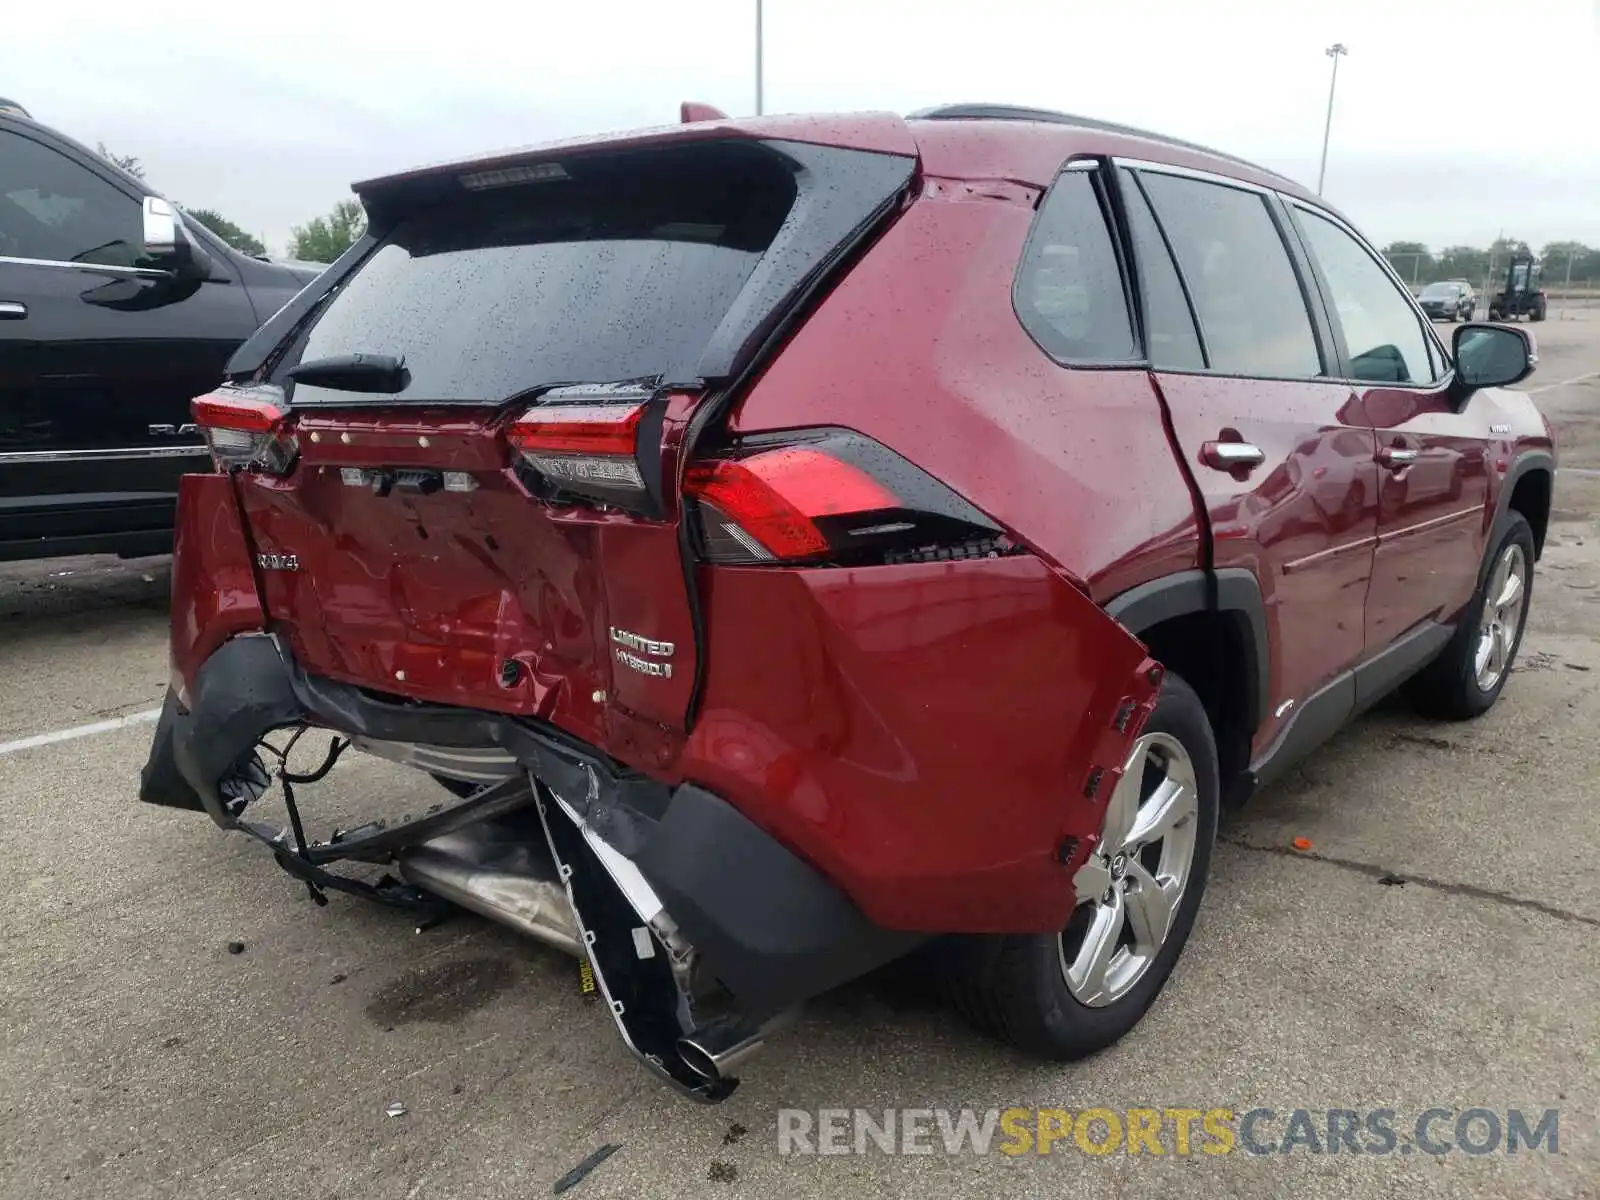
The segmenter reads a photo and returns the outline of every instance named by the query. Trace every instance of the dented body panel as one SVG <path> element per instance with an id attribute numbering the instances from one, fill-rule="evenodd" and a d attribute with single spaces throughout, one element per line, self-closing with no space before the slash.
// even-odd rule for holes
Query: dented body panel
<path id="1" fill-rule="evenodd" d="M 1146 711 L 1157 690 L 1141 645 L 1038 559 L 1020 557 L 964 563 L 810 572 L 707 571 L 709 669 L 705 707 L 682 758 L 682 771 L 725 797 L 844 886 L 869 917 L 891 928 L 981 932 L 1059 929 L 1072 906 L 1072 871 L 1090 849 L 1108 791 L 1143 718 L 1113 728 L 1122 705 Z"/>

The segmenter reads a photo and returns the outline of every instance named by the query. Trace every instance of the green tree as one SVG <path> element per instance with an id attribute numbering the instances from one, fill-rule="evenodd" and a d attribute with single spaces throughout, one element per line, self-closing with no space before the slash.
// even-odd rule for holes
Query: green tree
<path id="1" fill-rule="evenodd" d="M 1414 282 L 1428 282 L 1434 277 L 1435 261 L 1427 246 L 1419 242 L 1398 241 L 1389 244 L 1382 252 L 1396 272 L 1403 279 Z"/>
<path id="2" fill-rule="evenodd" d="M 358 200 L 346 200 L 338 203 L 327 217 L 317 217 L 304 226 L 295 226 L 291 232 L 290 254 L 293 258 L 316 263 L 332 263 L 363 234 L 366 224 L 365 212 Z"/>
<path id="3" fill-rule="evenodd" d="M 118 168 L 139 179 L 143 179 L 145 175 L 144 169 L 138 158 L 133 156 L 121 156 L 111 153 L 103 143 L 97 143 L 97 149 L 100 156 Z"/>
<path id="4" fill-rule="evenodd" d="M 1526 241 L 1519 239 L 1502 237 L 1494 240 L 1489 249 L 1489 253 L 1497 265 L 1504 264 L 1513 256 L 1531 254 L 1531 249 Z"/>
<path id="5" fill-rule="evenodd" d="M 185 209 L 185 215 L 209 229 L 229 245 L 245 254 L 258 257 L 266 255 L 266 247 L 263 242 L 213 210 L 201 209 Z"/>
<path id="6" fill-rule="evenodd" d="M 1577 241 L 1558 241 L 1547 244 L 1541 252 L 1544 282 L 1548 284 L 1562 284 L 1569 278 L 1574 281 L 1587 281 L 1597 277 L 1597 270 L 1600 266 L 1600 251 Z"/>
<path id="7" fill-rule="evenodd" d="M 1461 279 L 1477 285 L 1482 282 L 1488 272 L 1489 256 L 1487 251 L 1471 246 L 1458 245 L 1445 248 L 1438 257 L 1435 279 Z"/>

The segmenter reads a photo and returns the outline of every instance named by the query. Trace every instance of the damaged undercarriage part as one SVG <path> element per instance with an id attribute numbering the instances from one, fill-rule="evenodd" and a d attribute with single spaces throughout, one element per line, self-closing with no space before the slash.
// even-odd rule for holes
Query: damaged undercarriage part
<path id="1" fill-rule="evenodd" d="M 236 827 L 268 845 L 281 867 L 306 884 L 317 903 L 327 903 L 323 892 L 335 889 L 392 905 L 437 910 L 449 903 L 471 910 L 567 953 L 587 959 L 624 1041 L 647 1065 L 681 1092 L 708 1103 L 723 1100 L 738 1085 L 734 1072 L 761 1044 L 777 1022 L 757 1024 L 738 1012 L 725 989 L 709 976 L 639 868 L 592 829 L 573 807 L 528 773 L 506 774 L 503 759 L 448 762 L 438 754 L 378 747 L 379 756 L 477 786 L 459 791 L 457 801 L 399 823 L 374 822 L 315 842 L 306 840 L 293 787 L 325 777 L 347 744 L 335 741 L 321 767 L 303 776 L 287 771 L 287 750 L 266 747 L 277 759 L 291 826 L 285 829 L 243 819 L 242 809 L 265 789 L 253 786 L 236 814 Z M 374 884 L 329 870 L 339 860 L 395 866 L 400 879 L 385 875 Z"/>

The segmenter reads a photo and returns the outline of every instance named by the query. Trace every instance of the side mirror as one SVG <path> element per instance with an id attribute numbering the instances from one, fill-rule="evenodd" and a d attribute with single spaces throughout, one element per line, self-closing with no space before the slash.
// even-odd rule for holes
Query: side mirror
<path id="1" fill-rule="evenodd" d="M 174 262 L 178 255 L 180 242 L 179 225 L 176 211 L 170 203 L 158 197 L 148 196 L 143 199 L 142 228 L 143 255 L 163 265 Z"/>
<path id="2" fill-rule="evenodd" d="M 1537 366 L 1538 358 L 1532 335 L 1522 329 L 1490 324 L 1464 324 L 1454 332 L 1453 343 L 1457 390 L 1464 394 L 1484 388 L 1510 386 L 1530 376 Z"/>
<path id="3" fill-rule="evenodd" d="M 176 277 L 205 279 L 211 277 L 213 265 L 202 245 L 188 233 L 179 214 L 171 203 L 159 197 L 146 196 L 142 206 L 142 265 L 173 272 Z"/>

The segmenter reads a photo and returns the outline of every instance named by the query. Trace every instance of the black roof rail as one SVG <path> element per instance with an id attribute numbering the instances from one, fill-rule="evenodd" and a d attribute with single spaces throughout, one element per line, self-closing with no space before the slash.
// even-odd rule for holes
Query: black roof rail
<path id="1" fill-rule="evenodd" d="M 1028 121 L 1071 126 L 1108 133 L 1137 137 L 1172 146 L 1203 153 L 1281 179 L 1287 179 L 1282 174 L 1231 154 L 1210 147 L 1132 126 L 1051 110 L 1012 105 L 981 103 L 966 103 L 930 107 L 908 114 L 908 120 L 940 120 L 951 119 Z"/>

